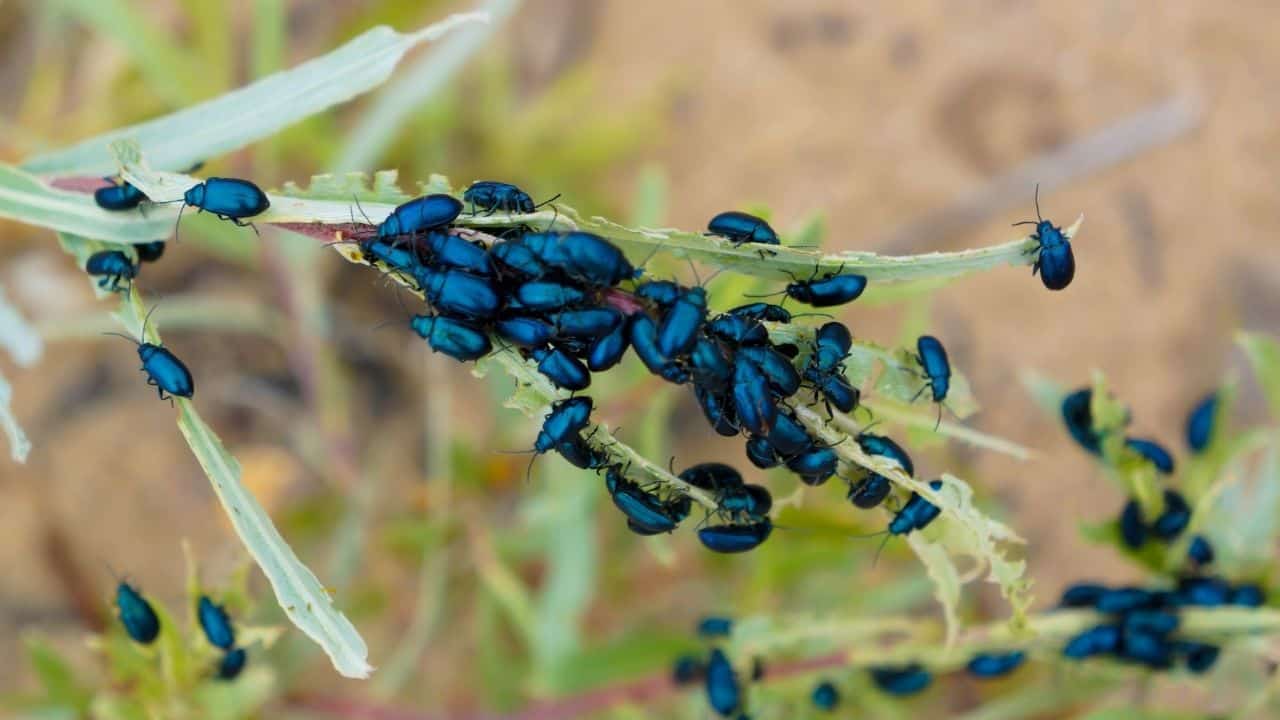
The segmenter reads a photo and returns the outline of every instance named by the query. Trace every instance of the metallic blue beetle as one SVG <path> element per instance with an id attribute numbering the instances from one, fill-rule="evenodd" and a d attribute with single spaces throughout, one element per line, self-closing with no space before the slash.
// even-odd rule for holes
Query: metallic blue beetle
<path id="1" fill-rule="evenodd" d="M 247 652 L 242 648 L 236 648 L 224 654 L 224 655 L 218 666 L 217 677 L 223 680 L 233 680 L 241 673 L 247 661 Z"/>
<path id="2" fill-rule="evenodd" d="M 932 675 L 920 665 L 912 663 L 904 666 L 883 666 L 870 668 L 869 673 L 874 684 L 881 690 L 889 694 L 900 696 L 912 695 L 923 691 L 932 681 Z"/>
<path id="3" fill-rule="evenodd" d="M 703 545 L 714 552 L 730 554 L 749 551 L 763 543 L 771 534 L 773 527 L 770 519 L 766 518 L 758 522 L 745 525 L 721 525 L 704 527 L 698 530 L 698 536 Z"/>
<path id="4" fill-rule="evenodd" d="M 410 327 L 426 341 L 433 351 L 445 354 L 461 362 L 476 360 L 488 354 L 493 349 L 488 335 L 478 328 L 462 321 L 445 316 L 417 315 L 410 320 Z"/>
<path id="5" fill-rule="evenodd" d="M 234 630 L 228 615 L 223 607 L 214 603 L 206 596 L 202 595 L 199 599 L 197 607 L 197 618 L 206 637 L 211 644 L 224 650 L 230 650 L 235 644 Z"/>
<path id="6" fill-rule="evenodd" d="M 116 185 L 116 179 L 106 178 L 114 184 L 94 190 L 94 201 L 101 208 L 112 211 L 121 211 L 135 209 L 148 198 L 139 190 L 129 183 L 121 180 Z"/>
<path id="7" fill-rule="evenodd" d="M 499 211 L 514 213 L 531 213 L 535 211 L 536 205 L 528 194 L 515 185 L 496 181 L 475 181 L 463 192 L 463 200 L 471 204 L 473 215 L 477 210 L 483 210 L 490 214 Z"/>
<path id="8" fill-rule="evenodd" d="M 85 266 L 86 274 L 100 278 L 97 283 L 98 287 L 105 290 L 117 291 L 121 290 L 120 285 L 121 280 L 132 280 L 137 276 L 138 268 L 124 252 L 119 250 L 104 250 L 93 253 L 87 260 Z"/>
<path id="9" fill-rule="evenodd" d="M 383 239 L 429 231 L 444 227 L 456 219 L 463 209 L 463 204 L 451 196 L 443 194 L 432 194 L 413 199 L 396 207 L 389 216 L 378 225 L 376 237 Z"/>
<path id="10" fill-rule="evenodd" d="M 1037 220 L 1014 223 L 1015 226 L 1026 224 L 1035 225 L 1036 229 L 1031 238 L 1037 241 L 1037 245 L 1029 251 L 1037 254 L 1037 258 L 1033 266 L 1033 275 L 1038 272 L 1045 287 L 1051 290 L 1061 290 L 1067 287 L 1074 277 L 1075 263 L 1071 244 L 1061 228 L 1042 218 L 1038 204 L 1038 184 L 1035 196 Z"/>
<path id="11" fill-rule="evenodd" d="M 763 219 L 743 212 L 735 211 L 727 211 L 716 215 L 708 222 L 708 234 L 725 237 L 735 244 L 740 244 L 749 242 L 761 244 L 776 245 L 780 244 L 778 236 L 771 226 Z"/>
<path id="12" fill-rule="evenodd" d="M 150 644 L 158 637 L 160 630 L 159 618 L 147 600 L 134 587 L 122 581 L 117 585 L 116 602 L 120 621 L 131 638 L 140 644 Z"/>
<path id="13" fill-rule="evenodd" d="M 270 208 L 270 201 L 264 192 L 252 182 L 243 179 L 211 177 L 187 190 L 184 195 L 185 205 L 195 207 L 202 211 L 207 211 L 221 219 L 230 220 L 237 225 L 242 226 L 250 225 L 243 220 L 258 215 Z"/>

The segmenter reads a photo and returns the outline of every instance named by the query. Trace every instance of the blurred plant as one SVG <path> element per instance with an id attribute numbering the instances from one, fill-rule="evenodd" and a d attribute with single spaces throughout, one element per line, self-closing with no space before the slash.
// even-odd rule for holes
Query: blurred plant
<path id="1" fill-rule="evenodd" d="M 753 576 L 730 578 L 716 597 L 681 597 L 686 606 L 733 600 L 734 607 L 771 606 L 774 612 L 740 620 L 724 644 L 745 679 L 751 658 L 766 657 L 769 667 L 747 705 L 763 717 L 791 717 L 809 690 L 790 678 L 851 668 L 842 694 L 876 716 L 903 715 L 909 706 L 865 690 L 877 683 L 860 670 L 893 664 L 938 674 L 957 670 L 979 652 L 1027 649 L 1037 661 L 1055 659 L 1064 641 L 1100 621 L 1092 609 L 1030 614 L 1030 582 L 1013 549 L 1018 534 L 977 507 L 970 484 L 944 473 L 936 485 L 918 479 L 882 455 L 871 454 L 850 436 L 865 430 L 850 417 L 798 403 L 793 410 L 806 431 L 835 450 L 845 476 L 877 475 L 939 510 L 938 522 L 906 536 L 906 545 L 922 560 L 944 613 L 940 621 L 901 614 L 928 594 L 929 586 L 903 568 L 868 573 L 852 598 L 819 591 L 871 552 L 848 536 L 866 528 L 841 511 L 813 503 L 799 490 L 774 505 L 787 541 L 766 543 L 751 555 Z M 637 563 L 633 542 L 605 567 L 588 512 L 600 490 L 559 469 L 541 492 L 521 499 L 527 535 L 448 518 L 424 526 L 412 515 L 387 527 L 387 546 L 422 562 L 412 632 L 400 643 L 378 696 L 396 696 L 430 639 L 447 593 L 438 583 L 456 546 L 465 544 L 474 573 L 475 674 L 495 707 L 513 707 L 528 695 L 568 695 L 656 667 L 695 644 L 683 637 L 654 635 L 651 625 L 665 605 L 637 600 L 673 557 L 667 539 L 650 540 L 650 562 Z M 198 160 L 231 152 L 382 83 L 404 52 L 468 20 L 457 18 L 406 36 L 378 27 L 319 59 L 182 111 L 30 159 L 20 168 L 0 167 L 0 215 L 54 230 L 80 265 L 94 252 L 168 234 L 180 210 L 156 205 L 145 214 L 104 212 L 86 194 L 96 173 L 117 171 L 155 203 L 177 202 L 199 179 L 175 172 Z M 1033 238 L 962 252 L 891 258 L 863 252 L 824 254 L 799 247 L 821 242 L 820 219 L 796 229 L 786 246 L 737 245 L 694 232 L 648 227 L 661 217 L 662 181 L 649 174 L 631 228 L 562 204 L 531 214 L 460 215 L 456 231 L 487 245 L 512 226 L 590 231 L 631 252 L 654 275 L 674 257 L 729 271 L 709 299 L 717 307 L 759 290 L 759 280 L 800 280 L 823 273 L 859 273 L 872 282 L 867 301 L 914 302 L 954 276 L 1035 261 Z M 386 172 L 313 177 L 305 188 L 291 183 L 271 195 L 271 209 L 252 220 L 280 245 L 279 278 L 302 349 L 296 362 L 317 374 L 329 367 L 323 295 L 311 277 L 315 252 L 284 231 L 330 244 L 350 262 L 370 265 L 358 242 L 410 195 Z M 514 177 L 530 166 L 567 193 L 584 185 L 634 143 L 634 120 L 605 122 L 587 133 L 572 100 L 589 81 L 571 76 L 539 112 L 511 113 L 509 79 L 497 64 L 479 90 L 499 99 L 490 115 L 470 116 L 471 95 L 454 95 L 456 109 L 422 120 L 474 140 L 476 171 Z M 237 683 L 208 688 L 164 610 L 158 659 L 129 645 L 106 654 L 108 673 L 136 673 L 100 692 L 80 683 L 44 645 L 32 644 L 32 658 L 47 695 L 22 705 L 125 718 L 190 706 L 240 716 L 281 694 L 293 675 L 288 654 L 279 658 L 279 686 L 271 662 L 254 662 Z M 362 677 L 369 672 L 364 641 L 242 483 L 239 466 L 187 399 L 178 398 L 179 425 L 239 535 L 268 578 L 285 615 L 326 651 L 340 673 Z M 675 400 L 665 388 L 656 394 L 634 367 L 603 376 L 599 396 L 643 416 L 635 449 L 602 423 L 586 425 L 581 434 L 627 478 L 717 511 L 717 498 L 664 468 L 663 429 Z M 910 407 L 919 386 L 911 350 L 857 341 L 844 367 L 850 383 L 867 391 L 872 409 L 881 419 L 925 435 L 935 426 L 934 416 Z M 351 568 L 363 521 L 353 461 L 342 454 L 348 428 L 325 418 L 341 415 L 342 392 L 318 393 L 343 383 L 312 380 L 322 463 L 352 501 L 335 566 Z M 1065 690 L 1021 689 L 983 717 L 1013 716 L 1074 704 L 1135 676 L 1133 668 L 1106 666 Z M 506 404 L 538 419 L 567 395 L 516 353 L 499 351 L 482 361 L 478 374 L 499 370 L 516 381 Z M 1216 642 L 1280 630 L 1280 617 L 1270 609 L 1188 610 L 1182 632 Z M 601 645 L 581 634 L 599 572 L 617 576 L 626 630 Z M 448 428 L 438 427 L 429 460 L 434 478 L 469 484 L 510 471 L 485 472 L 486 461 L 446 442 Z M 1106 466 L 1152 513 L 1160 513 L 1153 470 L 1112 438 L 1103 443 Z M 175 105 L 192 100 L 169 61 L 182 55 L 153 43 L 136 52 L 156 95 Z M 1010 605 L 1009 619 L 970 623 L 959 589 L 981 576 L 997 586 Z M 565 717 L 632 697 L 651 701 L 673 687 L 664 679 L 631 692 L 589 694 L 549 707 L 542 717 Z M 1230 498 L 1221 479 L 1230 462 L 1200 468 L 1192 528 L 1208 532 L 1212 498 Z M 97 18 L 109 32 L 147 44 L 155 39 L 103 4 L 63 2 L 81 16 Z M 115 317 L 135 338 L 161 344 L 134 285 Z M 1280 354 L 1265 338 L 1248 339 L 1266 390 L 1280 388 Z M 1026 450 L 947 421 L 937 434 L 1025 458 Z M 808 347 L 813 331 L 799 324 L 769 324 L 772 342 Z M 961 419 L 978 407 L 958 369 L 948 404 Z M 1271 449 L 1270 474 L 1275 475 L 1275 430 L 1268 428 L 1229 445 Z M 1115 426 L 1118 417 L 1099 383 L 1092 415 L 1103 429 Z M 293 704 L 338 714 L 358 714 L 330 697 L 309 697 Z M 203 221 L 212 248 L 251 238 Z M 259 70 L 274 65 L 281 39 L 258 36 Z M 1167 575 L 1181 566 L 1175 557 L 1142 556 L 1148 567 Z M 1275 530 L 1254 516 L 1250 547 L 1270 542 Z M 423 174 L 422 192 L 455 192 L 447 178 Z M 242 684 L 247 698 L 207 701 L 206 694 Z M 524 576 L 516 563 L 545 558 L 537 584 Z M 348 145 L 346 159 L 377 156 L 381 139 L 363 148 Z M 426 151 L 429 166 L 467 167 Z M 407 277 L 379 266 L 378 271 L 422 294 Z M 448 410 L 437 406 L 427 421 L 449 426 Z M 421 153 L 422 144 L 405 140 L 391 152 Z M 729 563 L 711 560 L 705 570 L 718 578 Z M 355 222 L 351 197 L 358 198 L 364 223 Z M 447 511 L 450 489 L 431 508 Z"/>

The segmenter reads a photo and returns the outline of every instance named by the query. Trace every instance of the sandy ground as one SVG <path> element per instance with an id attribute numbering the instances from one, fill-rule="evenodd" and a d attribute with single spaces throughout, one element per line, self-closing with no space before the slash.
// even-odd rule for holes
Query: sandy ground
<path id="1" fill-rule="evenodd" d="M 895 252 L 957 249 L 1013 239 L 1009 223 L 1033 215 L 1031 185 L 1006 198 L 1005 209 L 974 222 L 902 239 L 897 230 L 1031 160 L 1175 96 L 1193 98 L 1200 112 L 1198 126 L 1171 142 L 1041 195 L 1044 213 L 1064 225 L 1083 212 L 1087 218 L 1076 248 L 1078 276 L 1066 292 L 1050 294 L 1024 268 L 1000 270 L 956 282 L 937 295 L 935 325 L 986 407 L 974 424 L 1039 450 L 1039 459 L 1024 464 L 998 457 L 980 456 L 970 474 L 1001 501 L 1030 542 L 1031 572 L 1045 596 L 1074 577 L 1127 574 L 1109 553 L 1089 549 L 1076 538 L 1076 523 L 1114 513 L 1120 499 L 1053 421 L 1039 413 L 1017 378 L 1027 368 L 1069 384 L 1084 383 L 1093 368 L 1102 369 L 1136 414 L 1135 429 L 1174 445 L 1187 407 L 1228 369 L 1242 367 L 1231 337 L 1237 327 L 1280 333 L 1280 210 L 1274 200 L 1277 176 L 1280 47 L 1272 41 L 1280 10 L 1268 3 L 1118 2 L 770 2 L 711 0 L 694 3 L 534 2 L 515 36 L 518 57 L 535 69 L 563 62 L 592 62 L 600 77 L 599 103 L 657 93 L 671 96 L 667 137 L 656 137 L 643 162 L 659 162 L 671 173 L 671 224 L 696 228 L 717 210 L 753 202 L 769 203 L 781 229 L 820 209 L 827 214 L 831 249 L 883 249 L 892 237 Z M 153 399 L 137 391 L 133 353 L 97 353 L 98 345 L 59 344 L 37 370 L 4 369 L 18 387 L 17 409 L 39 445 L 28 468 L 0 464 L 0 564 L 1 646 L 10 646 L 17 625 L 75 628 L 73 610 L 46 565 L 39 512 L 49 513 L 84 544 L 86 564 L 156 548 L 144 570 L 167 599 L 176 600 L 181 558 L 171 539 L 179 534 L 234 558 L 234 547 L 210 506 L 204 480 Z M 283 373 L 283 361 L 269 350 L 186 336 L 183 349 L 211 366 L 251 361 L 261 372 Z M 893 339 L 898 313 L 857 307 L 844 314 L 859 336 Z M 0 280 L 10 286 L 39 256 L 44 240 L 33 237 L 9 254 Z M 190 288 L 182 269 L 159 267 L 159 288 Z M 86 295 L 78 277 L 26 293 Z M 283 424 L 245 425 L 240 438 L 283 436 Z M 619 193 L 630 193 L 638 162 L 613 176 Z M 224 428 L 244 419 L 228 408 L 212 422 Z M 221 277 L 201 278 L 202 286 L 246 289 Z M 0 654 L 0 677 L 10 677 L 15 654 Z M 563 33 L 563 17 L 574 12 L 589 17 Z M 1261 404 L 1246 398 L 1241 413 L 1258 418 Z M 229 376 L 210 380 L 217 392 L 231 393 Z M 942 470 L 942 457 L 932 457 L 924 471 Z M 136 437 L 156 438 L 139 451 Z"/>

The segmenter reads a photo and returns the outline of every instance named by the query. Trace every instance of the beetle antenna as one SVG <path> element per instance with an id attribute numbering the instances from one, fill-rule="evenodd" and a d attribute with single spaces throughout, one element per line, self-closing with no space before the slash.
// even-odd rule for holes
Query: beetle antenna
<path id="1" fill-rule="evenodd" d="M 1034 193 L 1034 199 L 1037 216 L 1038 221 L 1042 222 L 1043 221 L 1038 203 L 1038 195 L 1039 183 L 1037 182 Z"/>
<path id="2" fill-rule="evenodd" d="M 551 203 L 561 197 L 561 193 L 558 193 L 553 196 L 542 202 L 534 205 L 534 209 L 542 207 Z"/>
<path id="3" fill-rule="evenodd" d="M 892 535 L 885 531 L 885 537 L 878 548 L 874 557 L 872 566 L 873 570 L 877 565 L 880 556 Z"/>
<path id="4" fill-rule="evenodd" d="M 179 232 L 182 216 L 185 210 L 186 204 L 185 204 L 180 208 L 179 215 L 176 222 L 175 222 L 174 239 L 175 242 L 180 242 Z"/>
<path id="5" fill-rule="evenodd" d="M 367 224 L 374 225 L 372 221 L 367 215 L 360 204 L 360 202 L 356 194 L 353 192 L 353 200 L 361 213 Z"/>
<path id="6" fill-rule="evenodd" d="M 132 342 L 136 345 L 140 345 L 142 344 L 135 339 L 122 333 L 114 332 L 103 332 L 102 335 L 107 335 L 120 337 Z"/>

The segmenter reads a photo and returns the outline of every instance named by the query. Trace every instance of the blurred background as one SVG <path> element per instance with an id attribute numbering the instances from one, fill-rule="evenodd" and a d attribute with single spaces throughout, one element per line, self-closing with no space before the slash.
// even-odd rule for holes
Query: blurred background
<path id="1" fill-rule="evenodd" d="M 1031 462 L 950 445 L 917 446 L 924 476 L 948 470 L 970 481 L 986 507 L 1021 531 L 1042 606 L 1072 579 L 1124 580 L 1135 573 L 1111 552 L 1082 542 L 1077 525 L 1114 515 L 1120 495 L 1032 401 L 1019 376 L 1030 369 L 1066 385 L 1081 385 L 1099 368 L 1136 415 L 1135 430 L 1177 446 L 1184 412 L 1242 360 L 1231 344 L 1236 328 L 1280 332 L 1279 86 L 1274 4 L 1066 2 L 1016 0 L 860 2 L 532 0 L 495 4 L 511 11 L 454 76 L 415 74 L 421 52 L 404 61 L 387 86 L 228 157 L 211 158 L 203 174 L 245 176 L 272 188 L 325 171 L 397 169 L 406 188 L 438 172 L 460 185 L 495 178 L 619 221 L 699 229 L 718 210 L 764 208 L 784 235 L 821 219 L 826 247 L 904 254 L 990 245 L 1019 237 L 1009 223 L 1034 217 L 1034 184 L 1045 216 L 1064 226 L 1084 212 L 1074 284 L 1050 294 L 1023 268 L 1003 268 L 948 284 L 925 301 L 841 310 L 857 337 L 900 345 L 921 321 L 943 340 L 984 406 L 971 425 L 1037 450 Z M 274 231 L 261 238 L 192 217 L 162 262 L 146 269 L 140 286 L 164 299 L 157 319 L 200 381 L 199 408 L 244 466 L 245 480 L 364 633 L 381 673 L 369 686 L 339 681 L 305 639 L 291 637 L 271 654 L 280 675 L 272 718 L 297 713 L 315 695 L 369 698 L 436 713 L 515 710 L 532 702 L 664 673 L 701 614 L 936 612 L 923 571 L 900 543 L 872 568 L 876 543 L 782 532 L 749 557 L 709 557 L 690 532 L 643 541 L 627 532 L 598 481 L 551 456 L 524 483 L 526 456 L 497 454 L 530 446 L 536 427 L 501 404 L 507 381 L 476 378 L 397 328 L 403 313 L 391 289 L 332 254 L 307 253 Z M 133 350 L 99 334 L 107 312 L 49 232 L 0 220 L 0 285 L 51 342 L 37 368 L 0 364 L 15 386 L 15 410 L 36 445 L 28 465 L 0 464 L 0 648 L 33 631 L 88 665 L 82 638 L 106 617 L 111 564 L 163 602 L 180 602 L 184 568 L 179 540 L 188 539 L 213 584 L 242 564 L 245 556 L 165 407 L 142 384 Z M 325 52 L 379 23 L 410 31 L 470 5 L 419 1 L 54 0 L 6 3 L 0 17 L 0 159 L 9 162 L 178 108 Z M 654 460 L 743 462 L 740 444 L 711 435 L 690 395 L 660 383 L 631 359 L 596 388 L 598 415 Z M 956 680 L 925 701 L 956 712 L 980 704 L 984 690 Z M 0 693 L 30 687 L 22 653 L 0 653 Z M 966 618 L 1002 618 L 1004 603 L 970 586 Z M 864 532 L 834 488 L 814 504 Z M 257 622 L 283 622 L 256 575 Z M 647 711 L 654 717 L 707 712 L 669 697 Z M 1264 408 L 1246 384 L 1239 412 L 1259 417 Z M 387 94 L 415 86 L 428 96 L 395 106 Z M 763 480 L 782 496 L 796 484 L 783 472 Z"/>

